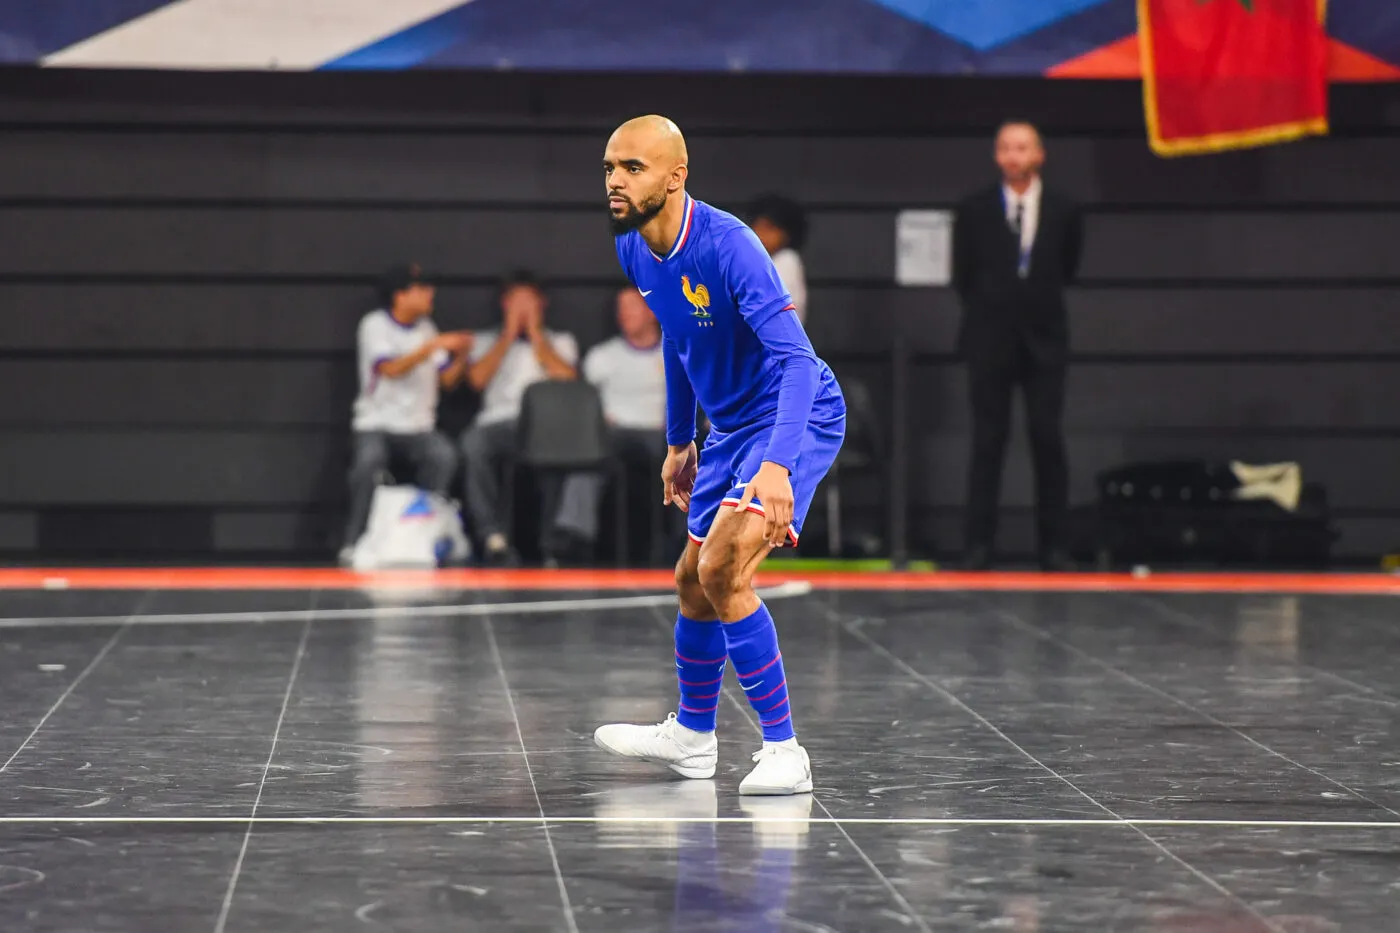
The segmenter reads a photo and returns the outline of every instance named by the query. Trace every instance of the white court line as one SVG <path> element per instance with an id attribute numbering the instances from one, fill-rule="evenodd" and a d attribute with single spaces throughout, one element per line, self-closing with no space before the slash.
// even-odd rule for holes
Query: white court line
<path id="1" fill-rule="evenodd" d="M 1244 829 L 1323 829 L 1400 830 L 1400 821 L 1248 820 L 1171 818 L 1114 819 L 1094 818 L 958 818 L 798 817 L 586 816 L 546 816 L 547 824 L 626 825 L 805 823 L 803 824 L 932 827 L 1118 827 L 1123 828 L 1160 827 Z M 336 826 L 343 825 L 408 826 L 514 824 L 540 826 L 541 816 L 438 816 L 424 817 L 402 816 L 326 817 L 304 816 L 259 816 L 255 818 L 236 816 L 0 816 L 0 826 L 97 825 L 137 826 L 160 825 L 211 826 L 227 825 L 248 826 Z"/>
<path id="2" fill-rule="evenodd" d="M 308 619 L 305 624 L 298 644 L 268 755 L 239 852 L 213 933 L 224 933 L 231 910 L 237 885 L 254 830 L 258 810 L 270 770 L 276 754 L 278 742 L 295 684 L 305 653 L 312 627 L 312 621 Z"/>
<path id="3" fill-rule="evenodd" d="M 638 596 L 560 599 L 502 603 L 375 607 L 348 609 L 225 612 L 116 616 L 0 618 L 0 629 L 87 627 L 109 625 L 169 625 L 302 622 L 313 619 L 317 622 L 408 618 L 473 617 L 500 614 L 543 614 L 560 612 L 671 606 L 677 601 L 675 595 L 670 593 Z M 811 583 L 794 581 L 758 590 L 760 597 L 767 600 L 797 597 L 809 594 L 813 589 Z"/>
<path id="4" fill-rule="evenodd" d="M 1142 828 L 1149 824 L 1128 822 L 1107 805 L 1093 797 L 1067 777 L 1056 771 L 1019 744 L 1005 732 L 950 691 L 885 648 L 856 626 L 840 618 L 826 604 L 820 604 L 823 612 L 851 636 L 888 660 L 898 669 L 967 713 L 1022 756 L 1071 789 L 1090 803 L 1122 824 L 1130 826 L 1141 838 L 1215 892 L 1240 907 L 1259 922 L 1263 928 L 1278 933 L 1285 932 L 1249 902 L 1228 889 L 1219 881 L 1172 851 L 1163 843 Z"/>
<path id="5" fill-rule="evenodd" d="M 1144 605 L 1163 621 L 1180 625 L 1205 634 L 1220 643 L 1233 648 L 1242 647 L 1263 657 L 1287 665 L 1309 671 L 1321 677 L 1349 687 L 1392 704 L 1400 703 L 1400 699 L 1378 688 L 1292 657 L 1280 647 L 1233 641 L 1207 626 L 1194 617 L 1155 597 L 1145 597 L 1138 593 L 1124 593 L 1115 594 L 1137 603 Z M 1366 617 L 1343 613 L 1346 619 L 1367 623 Z"/>
<path id="6" fill-rule="evenodd" d="M 16 751 L 0 766 L 0 773 L 4 773 L 30 744 L 53 715 L 92 672 L 108 655 L 128 627 L 122 625 L 112 635 L 95 656 L 59 697 L 38 722 Z"/>
<path id="7" fill-rule="evenodd" d="M 491 620 L 488 616 L 483 623 L 489 643 L 490 651 L 497 668 L 516 730 L 522 755 L 527 771 L 556 880 L 567 929 L 573 933 L 580 933 L 560 865 L 556 849 L 531 765 L 520 720 Z"/>
<path id="8" fill-rule="evenodd" d="M 121 617 L 113 617 L 113 623 L 119 626 L 91 661 L 77 676 L 39 721 L 20 746 L 0 767 L 0 773 L 4 773 L 30 744 L 48 721 L 83 682 L 100 664 L 109 654 L 129 627 L 129 622 L 135 615 Z M 149 591 L 140 597 L 134 608 L 138 609 L 145 605 L 152 595 Z"/>
<path id="9" fill-rule="evenodd" d="M 866 866 L 872 872 L 907 918 L 923 933 L 933 933 L 922 916 L 839 822 L 834 821 L 833 814 L 820 799 L 814 790 L 811 795 L 813 801 L 833 824 Z M 721 685 L 721 694 L 739 711 L 739 715 L 763 738 L 762 727 L 746 700 L 741 703 L 728 685 Z M 773 822 L 797 822 L 806 824 L 814 821 L 807 817 L 792 819 L 778 819 Z M 667 627 L 667 620 L 659 613 L 654 614 L 664 631 Z"/>
<path id="10" fill-rule="evenodd" d="M 1006 610 L 984 600 L 975 600 L 974 605 L 985 603 L 987 612 L 1035 638 L 1041 639 L 1081 659 L 1134 686 L 1175 704 L 1223 731 L 1227 731 L 1263 752 L 1330 784 L 1356 799 L 1382 810 L 1395 817 L 1400 817 L 1400 812 L 1375 800 L 1358 790 L 1271 747 L 1204 710 L 1170 692 L 1145 681 L 1133 674 L 1024 619 L 1014 611 Z M 965 600 L 974 601 L 976 597 L 960 594 Z"/>
<path id="11" fill-rule="evenodd" d="M 922 933 L 932 933 L 932 929 L 899 889 L 869 856 L 819 798 L 814 789 L 812 795 L 813 801 L 827 817 L 826 821 L 835 826 L 860 859 L 874 875 L 904 914 Z M 749 706 L 735 697 L 727 685 L 722 687 L 722 692 L 727 700 L 738 709 L 740 714 L 758 733 L 761 741 L 763 737 L 762 725 L 755 719 Z M 809 819 L 792 821 L 798 822 L 817 822 Z"/>

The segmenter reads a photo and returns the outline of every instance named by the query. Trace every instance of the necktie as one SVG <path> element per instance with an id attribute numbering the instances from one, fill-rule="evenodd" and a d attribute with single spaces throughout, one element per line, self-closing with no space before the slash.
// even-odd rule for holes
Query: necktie
<path id="1" fill-rule="evenodd" d="M 1013 231 L 1016 236 L 1019 250 L 1018 277 L 1025 279 L 1029 273 L 1030 259 L 1029 251 L 1024 244 L 1023 224 L 1024 220 L 1024 201 L 1020 199 L 1016 201 L 1013 225 Z"/>

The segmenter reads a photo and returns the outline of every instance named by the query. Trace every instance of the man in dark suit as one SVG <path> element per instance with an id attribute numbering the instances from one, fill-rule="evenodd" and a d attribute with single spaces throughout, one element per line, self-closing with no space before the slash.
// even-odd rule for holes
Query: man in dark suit
<path id="1" fill-rule="evenodd" d="M 1082 222 L 1079 207 L 1069 197 L 1042 184 L 1040 173 L 1046 155 L 1036 127 L 1020 121 L 1004 123 L 997 134 L 995 152 L 1003 181 L 970 196 L 957 207 L 953 239 L 953 283 L 964 309 L 958 344 L 968 363 L 974 439 L 968 477 L 965 566 L 969 569 L 987 569 L 993 560 L 1000 488 L 1014 389 L 1019 385 L 1023 391 L 1035 475 L 1039 558 L 1043 570 L 1071 569 L 1065 546 L 1065 527 L 1068 504 L 1068 471 L 1062 427 L 1068 348 L 1068 330 L 1064 288 L 1076 277 L 1082 246 Z"/>

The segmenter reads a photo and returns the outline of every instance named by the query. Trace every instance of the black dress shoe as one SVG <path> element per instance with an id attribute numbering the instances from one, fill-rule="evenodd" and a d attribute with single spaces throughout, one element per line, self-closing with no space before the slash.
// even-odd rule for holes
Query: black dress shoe
<path id="1" fill-rule="evenodd" d="M 1076 566 L 1067 553 L 1061 549 L 1051 549 L 1041 554 L 1040 565 L 1042 571 L 1054 573 L 1069 572 L 1076 570 Z"/>
<path id="2" fill-rule="evenodd" d="M 961 570 L 973 572 L 981 572 L 990 570 L 992 563 L 990 548 L 983 546 L 973 546 L 966 551 L 959 566 Z"/>

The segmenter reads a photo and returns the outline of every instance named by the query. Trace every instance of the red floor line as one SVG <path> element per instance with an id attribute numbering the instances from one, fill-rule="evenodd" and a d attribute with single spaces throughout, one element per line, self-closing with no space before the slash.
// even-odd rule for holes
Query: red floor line
<path id="1" fill-rule="evenodd" d="M 0 589 L 163 589 L 180 590 L 449 588 L 453 589 L 541 591 L 552 590 L 666 590 L 674 584 L 670 570 L 483 570 L 401 571 L 360 574 L 339 569 L 291 568 L 0 568 Z M 792 572 L 760 571 L 760 585 L 802 580 L 820 589 L 888 591 L 931 591 L 946 590 L 1083 592 L 1102 591 L 1260 593 L 1379 594 L 1400 595 L 1400 576 L 1383 574 L 1267 573 L 1157 573 L 1144 576 L 1125 574 L 1045 574 L 1033 572 L 964 573 L 948 572 L 922 573 Z"/>

